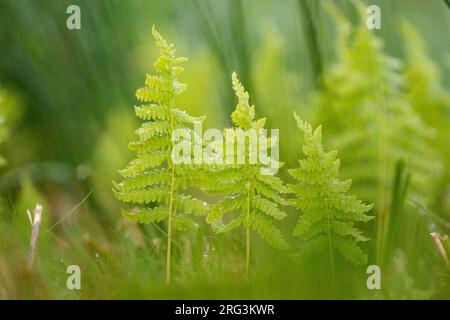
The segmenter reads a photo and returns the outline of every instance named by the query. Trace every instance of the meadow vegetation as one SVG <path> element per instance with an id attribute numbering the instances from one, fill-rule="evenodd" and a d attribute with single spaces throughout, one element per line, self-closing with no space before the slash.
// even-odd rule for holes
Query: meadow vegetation
<path id="1" fill-rule="evenodd" d="M 140 299 L 227 298 L 290 299 L 450 299 L 450 150 L 447 145 L 450 138 L 450 48 L 447 40 L 435 38 L 436 23 L 450 27 L 450 12 L 444 2 L 434 1 L 426 9 L 421 1 L 412 1 L 404 8 L 396 1 L 377 1 L 383 13 L 382 30 L 367 29 L 365 1 L 276 1 L 202 2 L 126 2 L 115 1 L 81 1 L 83 29 L 69 31 L 56 23 L 64 16 L 64 3 L 53 4 L 47 12 L 32 3 L 14 6 L 14 1 L 5 1 L 0 19 L 0 99 L 0 299 L 82 299 L 135 298 Z M 200 123 L 205 129 L 216 128 L 218 133 L 279 129 L 279 137 L 259 137 L 257 151 L 274 155 L 279 150 L 279 159 L 251 162 L 251 140 L 248 136 L 232 149 L 234 160 L 245 150 L 244 163 L 224 161 L 230 150 L 227 141 L 203 141 L 194 130 Z M 199 149 L 208 163 L 175 162 L 173 156 L 179 149 L 173 133 L 186 128 L 193 157 Z M 66 283 L 69 265 L 80 266 L 82 290 L 68 290 Z M 366 285 L 368 265 L 380 266 L 382 289 L 370 290 Z M 30 250 L 35 204 L 42 206 L 39 236 Z M 415 17 L 415 10 L 430 10 L 431 14 Z M 263 170 L 269 167 L 278 169 L 272 175 Z M 34 22 L 35 33 L 27 32 Z M 32 10 L 34 21 L 26 20 Z"/>

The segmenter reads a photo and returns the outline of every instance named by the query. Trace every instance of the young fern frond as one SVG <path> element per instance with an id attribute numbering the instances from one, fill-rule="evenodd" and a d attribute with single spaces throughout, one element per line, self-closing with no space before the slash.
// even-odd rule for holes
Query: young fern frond
<path id="1" fill-rule="evenodd" d="M 328 250 L 334 279 L 334 251 L 340 253 L 346 260 L 358 265 L 367 264 L 367 256 L 357 243 L 368 240 L 355 226 L 355 222 L 366 222 L 374 217 L 365 215 L 373 206 L 365 204 L 354 196 L 348 194 L 351 184 L 351 180 L 339 180 L 340 161 L 337 157 L 337 151 L 325 151 L 322 144 L 322 137 L 321 126 L 313 130 L 310 124 L 302 120 L 294 113 L 298 126 L 304 134 L 305 144 L 303 148 L 304 158 L 299 160 L 299 168 L 289 169 L 289 173 L 298 183 L 288 185 L 294 195 L 291 204 L 302 212 L 293 234 L 305 242 L 302 253 L 312 253 L 317 254 L 322 251 Z"/>
<path id="2" fill-rule="evenodd" d="M 208 191 L 226 196 L 216 204 L 207 218 L 207 222 L 211 223 L 214 230 L 223 233 L 241 227 L 245 230 L 246 238 L 246 257 L 245 272 L 248 276 L 250 257 L 250 232 L 254 231 L 263 239 L 274 247 L 284 249 L 289 246 L 283 237 L 281 231 L 273 224 L 271 220 L 282 220 L 286 215 L 278 206 L 287 204 L 280 194 L 290 192 L 280 179 L 272 175 L 263 175 L 261 169 L 267 166 L 259 160 L 255 163 L 250 163 L 249 159 L 250 139 L 245 137 L 245 164 L 237 164 L 236 157 L 240 156 L 235 153 L 234 164 L 223 165 L 214 173 L 217 178 L 215 183 Z M 239 102 L 231 116 L 232 121 L 236 127 L 228 130 L 240 131 L 247 130 L 258 130 L 264 127 L 265 119 L 255 120 L 255 108 L 249 104 L 249 96 L 240 82 L 235 73 L 232 73 L 232 80 L 233 87 Z M 233 217 L 230 222 L 223 224 L 223 217 L 229 214 Z M 267 148 L 270 149 L 275 140 L 267 143 Z M 227 149 L 227 153 L 231 151 Z"/>
<path id="3" fill-rule="evenodd" d="M 178 81 L 178 76 L 184 69 L 179 65 L 188 59 L 183 57 L 176 57 L 174 45 L 167 42 L 153 27 L 152 33 L 160 50 L 160 56 L 154 64 L 158 74 L 146 76 L 145 86 L 137 90 L 135 97 L 144 104 L 135 107 L 136 116 L 144 121 L 136 133 L 138 140 L 130 143 L 129 149 L 137 153 L 137 158 L 130 162 L 128 166 L 119 172 L 123 179 L 119 182 L 114 184 L 114 193 L 119 200 L 136 205 L 130 210 L 124 210 L 123 215 L 132 221 L 140 223 L 155 223 L 167 221 L 166 281 L 169 282 L 171 277 L 171 246 L 173 238 L 173 229 L 180 230 L 195 230 L 197 226 L 191 215 L 206 215 L 207 207 L 204 202 L 184 194 L 182 189 L 192 186 L 196 186 L 195 168 L 183 165 L 175 164 L 172 155 L 175 143 L 172 137 L 174 130 L 181 128 L 190 128 L 194 121 L 204 121 L 202 117 L 196 118 L 177 108 L 175 98 L 185 90 L 186 85 Z"/>

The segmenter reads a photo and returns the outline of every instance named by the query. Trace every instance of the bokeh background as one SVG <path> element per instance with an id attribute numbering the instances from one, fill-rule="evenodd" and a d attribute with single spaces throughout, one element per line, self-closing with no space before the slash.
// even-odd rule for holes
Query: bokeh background
<path id="1" fill-rule="evenodd" d="M 4 163 L 0 172 L 0 298 L 348 298 L 449 298 L 449 270 L 430 236 L 430 232 L 448 233 L 450 228 L 450 187 L 448 162 L 442 161 L 440 177 L 424 187 L 433 191 L 432 200 L 410 201 L 400 210 L 391 203 L 390 209 L 408 212 L 396 220 L 395 238 L 383 272 L 383 291 L 367 291 L 365 269 L 348 267 L 342 262 L 338 284 L 329 284 L 326 265 L 319 259 L 300 264 L 292 262 L 297 240 L 292 240 L 294 249 L 287 253 L 270 249 L 263 243 L 255 242 L 254 277 L 250 284 L 241 281 L 243 251 L 239 234 L 221 238 L 204 225 L 193 237 L 180 235 L 177 241 L 175 282 L 171 287 L 164 286 L 164 234 L 154 226 L 138 226 L 124 220 L 120 214 L 121 204 L 113 197 L 111 181 L 117 178 L 117 171 L 133 157 L 126 147 L 139 123 L 133 113 L 135 90 L 142 85 L 146 73 L 153 72 L 153 62 L 158 54 L 150 32 L 153 23 L 167 39 L 176 44 L 178 53 L 190 58 L 181 80 L 190 85 L 179 101 L 180 106 L 195 115 L 207 115 L 206 127 L 230 127 L 230 115 L 236 104 L 231 87 L 231 72 L 236 70 L 249 93 L 258 117 L 268 117 L 267 126 L 281 129 L 281 160 L 292 168 L 301 154 L 301 136 L 291 115 L 293 110 L 318 126 L 314 96 L 321 90 L 322 80 L 339 57 L 336 41 L 336 23 L 325 7 L 326 0 L 241 0 L 190 1 L 52 0 L 47 1 L 1 0 L 0 5 L 0 71 L 1 153 Z M 426 120 L 438 133 L 436 149 L 448 158 L 450 65 L 450 9 L 443 0 L 374 0 L 369 3 L 379 5 L 382 13 L 382 28 L 371 32 L 384 43 L 384 53 L 397 59 L 405 66 L 424 66 L 430 92 L 419 105 L 439 105 L 445 111 Z M 44 216 L 35 271 L 25 270 L 30 232 L 26 209 L 32 209 L 37 201 L 44 205 Z M 71 291 L 66 288 L 66 267 L 71 264 L 81 265 L 83 290 Z M 68 30 L 66 9 L 72 3 L 81 7 L 81 30 Z M 353 25 L 361 24 L 351 0 L 332 1 Z M 410 23 L 421 40 L 408 40 L 402 31 L 404 21 Z M 298 214 L 294 210 L 281 227 L 290 233 Z M 424 55 L 408 55 L 423 40 Z M 366 231 L 375 238 L 374 226 L 369 226 Z M 430 109 L 420 111 L 426 117 Z M 386 180 L 396 178 L 394 172 Z M 367 251 L 376 251 L 368 244 Z"/>

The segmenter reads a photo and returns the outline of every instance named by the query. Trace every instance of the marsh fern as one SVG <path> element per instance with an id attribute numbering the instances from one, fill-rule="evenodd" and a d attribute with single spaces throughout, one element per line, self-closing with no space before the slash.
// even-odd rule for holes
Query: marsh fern
<path id="1" fill-rule="evenodd" d="M 448 129 L 450 126 L 450 92 L 442 85 L 442 76 L 437 64 L 428 55 L 425 42 L 420 35 L 410 23 L 403 22 L 402 29 L 405 40 L 405 66 L 403 73 L 405 80 L 405 86 L 406 100 L 410 103 L 414 110 L 420 114 L 427 124 L 436 128 L 438 135 L 432 142 L 441 152 L 443 157 L 446 162 L 446 166 L 450 166 L 450 152 L 448 152 L 448 142 L 450 139 L 450 133 Z"/>
<path id="2" fill-rule="evenodd" d="M 365 204 L 354 196 L 348 194 L 351 184 L 351 180 L 339 180 L 339 173 L 340 161 L 337 157 L 337 151 L 325 151 L 322 144 L 322 137 L 321 126 L 313 130 L 310 124 L 303 121 L 294 113 L 298 126 L 303 131 L 305 143 L 303 147 L 304 158 L 299 160 L 299 167 L 287 170 L 297 183 L 288 185 L 295 197 L 291 200 L 293 206 L 300 210 L 301 214 L 293 233 L 297 237 L 304 241 L 303 253 L 309 252 L 317 254 L 328 249 L 334 270 L 334 251 L 338 252 L 347 260 L 358 265 L 366 264 L 367 256 L 357 243 L 369 240 L 355 226 L 355 222 L 366 222 L 373 218 L 366 214 L 373 206 Z"/>
<path id="3" fill-rule="evenodd" d="M 276 176 L 262 174 L 261 170 L 266 166 L 259 161 L 253 164 L 249 160 L 249 140 L 245 139 L 245 145 L 246 155 L 245 164 L 234 164 L 224 165 L 215 172 L 216 182 L 214 187 L 209 191 L 226 196 L 216 204 L 206 219 L 217 232 L 221 233 L 230 231 L 237 228 L 244 228 L 246 235 L 246 274 L 249 267 L 250 243 L 250 232 L 254 231 L 263 239 L 274 247 L 282 249 L 288 246 L 280 230 L 273 224 L 272 220 L 282 220 L 287 215 L 279 207 L 287 204 L 285 199 L 280 195 L 290 192 L 281 180 Z M 235 127 L 227 130 L 258 130 L 264 128 L 265 118 L 255 120 L 255 108 L 249 104 L 249 95 L 240 82 L 234 72 L 232 78 L 233 88 L 238 99 L 238 103 L 235 110 L 230 117 Z M 266 147 L 271 148 L 276 141 L 267 141 Z M 228 221 L 224 223 L 226 215 Z"/>
<path id="4" fill-rule="evenodd" d="M 356 7 L 360 14 L 359 26 L 354 26 L 329 2 L 328 8 L 337 25 L 337 61 L 330 66 L 323 79 L 323 90 L 317 93 L 314 100 L 316 115 L 314 122 L 323 124 L 329 133 L 325 143 L 342 152 L 342 160 L 347 164 L 342 175 L 353 179 L 355 192 L 366 200 L 375 203 L 377 211 L 381 214 L 388 205 L 391 178 L 394 174 L 395 164 L 402 159 L 413 173 L 412 180 L 412 189 L 428 195 L 430 187 L 441 168 L 435 150 L 430 144 L 435 134 L 433 130 L 404 98 L 403 88 L 404 80 L 400 71 L 401 67 L 400 61 L 384 53 L 382 40 L 365 25 L 366 13 L 365 8 L 355 0 Z"/>
<path id="5" fill-rule="evenodd" d="M 183 190 L 195 183 L 195 169 L 186 165 L 176 165 L 172 159 L 172 153 L 175 143 L 171 135 L 177 128 L 190 128 L 195 121 L 203 121 L 203 118 L 196 118 L 177 108 L 176 99 L 185 89 L 187 85 L 178 81 L 178 76 L 184 69 L 179 65 L 186 62 L 188 58 L 176 57 L 174 45 L 167 42 L 153 27 L 152 32 L 160 51 L 160 56 L 154 64 L 158 75 L 147 75 L 144 87 L 137 90 L 136 97 L 143 104 L 135 107 L 136 116 L 143 121 L 142 125 L 136 130 L 137 140 L 129 144 L 129 149 L 136 153 L 137 158 L 130 162 L 128 166 L 119 172 L 123 179 L 119 182 L 114 184 L 114 193 L 119 200 L 132 204 L 131 210 L 123 210 L 123 215 L 132 221 L 140 223 L 155 223 L 167 221 L 167 251 L 166 280 L 170 282 L 171 243 L 173 236 L 173 230 L 195 230 L 197 225 L 191 215 L 206 215 L 207 207 L 205 203 L 187 194 Z"/>

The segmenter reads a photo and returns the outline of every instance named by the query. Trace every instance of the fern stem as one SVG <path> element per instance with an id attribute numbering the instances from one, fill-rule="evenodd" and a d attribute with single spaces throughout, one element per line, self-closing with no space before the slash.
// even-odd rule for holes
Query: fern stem
<path id="1" fill-rule="evenodd" d="M 167 239 L 167 243 L 166 266 L 166 283 L 169 284 L 171 279 L 171 253 L 172 231 L 172 218 L 173 204 L 173 200 L 175 176 L 175 166 L 173 162 L 171 162 L 172 169 L 171 172 L 171 183 L 169 199 L 168 225 Z M 172 113 L 170 119 L 171 131 L 172 135 L 174 128 L 174 121 Z M 172 151 L 174 147 L 174 142 L 172 139 Z"/>
<path id="2" fill-rule="evenodd" d="M 248 190 L 247 199 L 247 209 L 246 218 L 247 222 L 246 229 L 246 257 L 245 274 L 247 280 L 249 275 L 250 253 L 250 189 Z"/>
<path id="3" fill-rule="evenodd" d="M 332 241 L 331 229 L 330 212 L 328 208 L 328 202 L 326 197 L 325 199 L 325 203 L 327 215 L 327 220 L 328 228 L 327 233 L 328 231 L 328 238 L 329 248 L 330 260 L 332 275 L 332 281 L 333 287 L 335 284 L 335 270 L 334 255 Z"/>
<path id="4" fill-rule="evenodd" d="M 378 170 L 377 175 L 378 175 L 377 198 L 378 208 L 377 216 L 378 220 L 377 227 L 377 262 L 380 266 L 383 262 L 382 259 L 384 250 L 383 246 L 384 242 L 385 230 L 384 232 L 385 219 L 389 219 L 386 215 L 385 205 L 385 178 L 387 169 L 386 148 L 386 99 L 385 94 L 386 94 L 383 76 L 374 70 L 372 74 L 376 74 L 376 79 L 379 83 L 380 89 L 373 100 L 377 99 L 382 111 L 377 113 L 377 119 L 380 132 L 377 143 L 378 145 Z"/>

